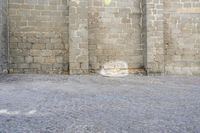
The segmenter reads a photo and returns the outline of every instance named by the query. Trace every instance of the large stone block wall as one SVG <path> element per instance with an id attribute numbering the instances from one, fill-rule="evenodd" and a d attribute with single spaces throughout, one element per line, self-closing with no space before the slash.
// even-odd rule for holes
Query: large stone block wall
<path id="1" fill-rule="evenodd" d="M 69 55 L 68 34 L 68 18 L 69 14 L 68 5 L 68 0 L 9 0 L 9 16 L 10 24 L 9 22 L 10 46 L 10 56 L 9 60 L 10 64 L 10 73 L 54 73 L 59 74 L 64 73 L 68 73 L 68 65 L 69 60 L 68 55 Z"/>
<path id="2" fill-rule="evenodd" d="M 138 0 L 112 0 L 108 6 L 103 0 L 90 0 L 89 3 L 89 65 L 91 70 L 96 71 L 102 68 L 105 63 L 112 61 L 123 61 L 128 64 L 129 69 L 136 69 L 144 67 L 143 54 L 144 46 L 141 39 L 142 29 L 142 1 Z"/>
<path id="3" fill-rule="evenodd" d="M 85 74 L 92 70 L 96 71 L 100 69 L 104 63 L 111 61 L 118 60 L 127 62 L 130 68 L 144 68 L 148 74 L 173 74 L 200 75 L 200 0 L 112 0 L 109 5 L 105 5 L 103 0 L 9 0 L 9 67 L 10 73 L 56 73 Z M 0 14 L 1 19 L 0 24 L 1 37 L 0 62 L 0 71 L 6 67 L 7 48 L 6 41 L 6 18 L 6 13 L 2 12 Z"/>
<path id="4" fill-rule="evenodd" d="M 165 18 L 164 16 L 165 22 L 165 50 L 166 54 L 165 59 L 165 72 L 168 74 L 179 74 L 196 75 L 200 75 L 200 0 L 186 0 L 182 1 L 172 0 L 165 0 Z"/>
<path id="5" fill-rule="evenodd" d="M 7 63 L 8 59 L 7 61 L 8 53 L 8 33 L 7 18 L 7 0 L 1 0 L 0 3 L 0 73 L 6 72 L 7 70 Z"/>

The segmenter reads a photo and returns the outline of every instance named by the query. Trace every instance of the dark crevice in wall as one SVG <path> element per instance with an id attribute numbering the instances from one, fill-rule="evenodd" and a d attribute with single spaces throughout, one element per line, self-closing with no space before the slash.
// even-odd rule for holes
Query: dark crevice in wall
<path id="1" fill-rule="evenodd" d="M 142 41 L 144 49 L 143 54 L 144 69 L 146 72 L 147 70 L 146 71 L 147 66 L 147 12 L 146 7 L 147 9 L 146 4 L 146 0 L 142 0 Z"/>

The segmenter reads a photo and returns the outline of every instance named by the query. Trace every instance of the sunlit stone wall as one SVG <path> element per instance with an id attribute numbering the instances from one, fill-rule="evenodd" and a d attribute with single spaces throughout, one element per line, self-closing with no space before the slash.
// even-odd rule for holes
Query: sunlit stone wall
<path id="1" fill-rule="evenodd" d="M 0 0 L 0 30 L 1 34 L 0 39 L 1 43 L 0 48 L 0 73 L 6 68 L 6 62 L 9 61 L 10 73 L 30 73 L 87 74 L 90 72 L 95 72 L 103 69 L 106 73 L 111 63 L 112 74 L 116 72 L 121 66 L 115 65 L 122 62 L 127 64 L 128 70 L 142 68 L 149 74 L 175 74 L 200 75 L 200 0 L 9 0 L 9 45 L 7 42 L 6 4 L 7 0 Z M 7 60 L 7 47 L 9 46 L 9 60 Z"/>
<path id="2" fill-rule="evenodd" d="M 165 72 L 168 74 L 177 74 L 196 75 L 200 75 L 200 0 L 186 0 L 182 1 L 172 0 L 165 0 L 165 17 L 164 15 L 165 23 L 165 47 L 166 51 L 165 62 Z"/>

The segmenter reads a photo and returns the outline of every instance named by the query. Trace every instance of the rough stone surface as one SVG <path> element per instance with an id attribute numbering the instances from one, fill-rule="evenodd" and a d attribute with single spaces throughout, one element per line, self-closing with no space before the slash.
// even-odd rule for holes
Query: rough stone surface
<path id="1" fill-rule="evenodd" d="M 99 72 L 101 75 L 109 77 L 123 77 L 128 75 L 129 73 L 128 68 L 128 64 L 126 62 L 122 61 L 111 61 L 106 63 L 105 63 L 102 68 Z"/>
<path id="2" fill-rule="evenodd" d="M 68 18 L 69 14 L 68 7 L 68 0 L 9 0 L 9 8 L 10 30 L 9 29 L 10 37 L 10 73 L 53 73 L 62 74 L 68 73 L 69 52 L 68 37 Z"/>
<path id="3" fill-rule="evenodd" d="M 3 73 L 7 71 L 8 53 L 8 33 L 7 18 L 7 0 L 1 0 L 0 3 L 0 73 Z"/>
<path id="4" fill-rule="evenodd" d="M 133 75 L 123 78 L 104 78 L 100 76 L 58 76 L 14 75 L 0 76 L 0 132 L 3 133 L 54 133 L 142 133 L 200 133 L 200 78 L 196 77 L 154 76 L 156 77 L 131 76 Z"/>

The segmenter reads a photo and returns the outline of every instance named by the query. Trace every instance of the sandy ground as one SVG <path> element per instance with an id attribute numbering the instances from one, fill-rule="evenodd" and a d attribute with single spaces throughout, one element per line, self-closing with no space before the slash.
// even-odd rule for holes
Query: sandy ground
<path id="1" fill-rule="evenodd" d="M 59 76 L 53 75 L 49 76 L 41 75 L 0 75 L 0 133 L 200 133 L 200 77 L 155 76 L 154 77 L 129 75 L 128 77 L 122 78 L 108 78 L 96 75 L 86 76 Z"/>

